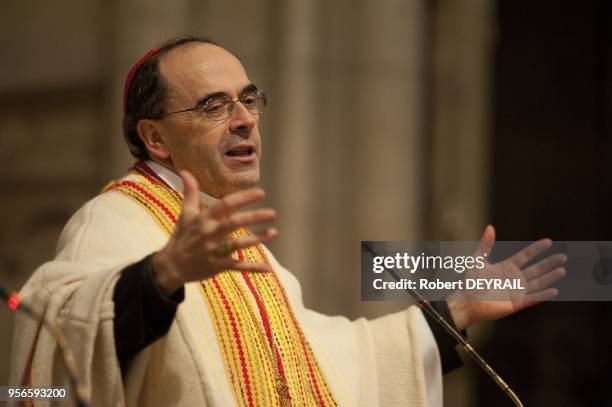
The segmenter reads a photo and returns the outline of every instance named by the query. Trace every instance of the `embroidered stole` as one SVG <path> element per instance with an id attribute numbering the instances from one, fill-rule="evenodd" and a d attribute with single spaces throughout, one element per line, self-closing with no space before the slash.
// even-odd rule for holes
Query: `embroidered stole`
<path id="1" fill-rule="evenodd" d="M 229 270 L 199 283 L 200 291 L 207 305 L 221 353 L 227 378 L 238 406 L 288 406 L 337 405 L 313 352 L 299 325 L 276 273 L 242 272 Z M 125 194 L 145 209 L 168 236 L 172 233 L 180 213 L 183 197 L 169 186 L 142 161 L 129 170 L 138 179 L 134 181 L 120 181 L 109 184 L 103 191 L 115 191 Z M 259 246 L 238 250 L 231 255 L 236 259 L 249 262 L 268 262 L 264 250 Z M 250 234 L 248 230 L 241 228 L 231 233 L 232 238 Z"/>

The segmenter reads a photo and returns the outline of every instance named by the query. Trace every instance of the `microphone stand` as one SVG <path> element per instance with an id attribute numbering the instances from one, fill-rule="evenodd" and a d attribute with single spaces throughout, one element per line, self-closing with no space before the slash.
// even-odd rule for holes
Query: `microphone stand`
<path id="1" fill-rule="evenodd" d="M 75 391 L 77 407 L 90 407 L 91 405 L 87 396 L 85 387 L 79 382 L 76 363 L 74 356 L 69 347 L 67 339 L 60 328 L 55 322 L 40 316 L 20 300 L 19 295 L 16 293 L 9 295 L 7 291 L 0 287 L 0 296 L 11 310 L 19 310 L 36 320 L 41 322 L 46 327 L 56 340 L 60 349 L 64 362 L 66 366 L 69 379 L 71 386 Z"/>
<path id="2" fill-rule="evenodd" d="M 469 356 L 482 368 L 509 397 L 516 407 L 523 407 L 523 404 L 515 393 L 506 383 L 465 339 L 462 335 L 445 320 L 422 295 L 415 290 L 406 287 L 406 290 L 417 303 L 419 307 L 429 314 L 437 323 L 441 325 L 448 334 L 455 339 L 458 344 L 462 346 Z M 362 246 L 373 256 L 376 257 L 379 255 L 373 245 L 369 242 L 362 242 Z M 391 268 L 385 268 L 396 281 L 401 281 L 401 277 L 395 269 Z"/>

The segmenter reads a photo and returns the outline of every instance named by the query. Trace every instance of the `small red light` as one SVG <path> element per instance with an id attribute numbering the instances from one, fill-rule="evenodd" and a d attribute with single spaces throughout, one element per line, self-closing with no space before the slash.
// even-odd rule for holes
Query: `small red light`
<path id="1" fill-rule="evenodd" d="M 7 302 L 9 308 L 13 310 L 16 310 L 18 307 L 20 303 L 19 293 L 12 293 Z"/>

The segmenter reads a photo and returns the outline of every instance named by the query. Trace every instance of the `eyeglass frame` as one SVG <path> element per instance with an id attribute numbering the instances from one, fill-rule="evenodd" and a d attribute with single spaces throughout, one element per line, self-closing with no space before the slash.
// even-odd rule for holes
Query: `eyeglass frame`
<path id="1" fill-rule="evenodd" d="M 198 110 L 202 110 L 206 118 L 213 121 L 221 121 L 226 120 L 229 116 L 222 119 L 211 119 L 204 110 L 209 103 L 223 99 L 226 101 L 226 111 L 228 115 L 231 115 L 235 104 L 239 102 L 249 111 L 249 114 L 253 115 L 244 104 L 243 98 L 254 95 L 257 100 L 261 100 L 263 103 L 260 112 L 257 108 L 257 115 L 262 114 L 264 109 L 267 104 L 267 96 L 265 92 L 259 89 L 253 89 L 255 90 L 243 92 L 243 94 L 236 99 L 233 99 L 227 95 L 214 96 L 207 100 L 204 104 L 190 108 L 164 113 L 151 118 L 155 120 L 160 120 L 167 116 L 180 113 L 184 113 Z"/>

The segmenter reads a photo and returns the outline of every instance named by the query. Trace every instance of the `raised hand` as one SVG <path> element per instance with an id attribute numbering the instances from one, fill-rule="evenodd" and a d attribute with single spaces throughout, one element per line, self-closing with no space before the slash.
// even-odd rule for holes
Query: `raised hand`
<path id="1" fill-rule="evenodd" d="M 200 209 L 198 194 L 198 184 L 193 175 L 186 171 L 179 172 L 184 184 L 184 200 L 181 214 L 175 229 L 166 246 L 152 257 L 152 268 L 158 285 L 166 295 L 170 295 L 175 292 L 186 282 L 203 280 L 225 270 L 231 269 L 236 270 L 265 272 L 270 270 L 270 266 L 263 263 L 249 263 L 236 260 L 230 256 L 233 251 L 266 242 L 276 237 L 277 233 L 275 228 L 269 227 L 256 234 L 231 239 L 228 234 L 238 228 L 270 222 L 277 217 L 273 209 L 267 208 L 236 212 L 242 207 L 260 201 L 264 198 L 264 191 L 259 188 L 252 188 L 236 192 L 224 197 L 204 211 Z"/>
<path id="2" fill-rule="evenodd" d="M 550 286 L 565 275 L 566 271 L 563 266 L 567 257 L 563 254 L 556 254 L 549 256 L 526 268 L 524 266 L 552 245 L 551 239 L 543 239 L 535 242 L 506 259 L 494 264 L 486 262 L 483 270 L 470 270 L 466 272 L 466 278 L 507 279 L 520 279 L 524 290 L 509 290 L 490 292 L 462 290 L 452 294 L 447 300 L 448 305 L 456 325 L 460 329 L 464 329 L 469 326 L 480 321 L 497 319 L 511 314 L 528 307 L 555 297 L 559 292 Z M 490 254 L 495 242 L 495 229 L 489 225 L 484 231 L 475 255 L 479 256 L 485 253 Z"/>

